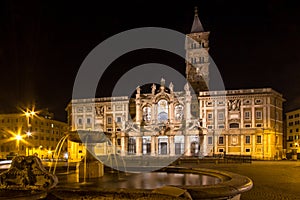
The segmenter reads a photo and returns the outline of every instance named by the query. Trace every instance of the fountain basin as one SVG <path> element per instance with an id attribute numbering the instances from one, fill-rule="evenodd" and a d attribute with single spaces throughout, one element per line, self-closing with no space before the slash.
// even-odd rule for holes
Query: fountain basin
<path id="1" fill-rule="evenodd" d="M 105 182 L 103 185 L 95 179 L 91 180 L 90 184 L 84 184 L 76 183 L 70 184 L 66 183 L 58 184 L 50 193 L 60 199 L 103 199 L 107 198 L 112 199 L 227 199 L 236 200 L 240 199 L 241 194 L 251 189 L 253 185 L 252 181 L 247 177 L 233 173 L 201 168 L 166 167 L 157 172 L 151 172 L 154 178 L 149 177 L 145 182 L 151 182 L 151 179 L 157 179 L 157 188 L 151 187 L 140 186 L 142 187 L 130 186 L 126 182 L 126 177 L 116 182 L 124 182 L 123 187 L 122 184 L 114 188 L 109 186 L 105 186 Z M 155 178 L 155 173 L 161 173 L 164 172 L 171 175 L 175 174 L 182 175 L 191 174 L 196 175 L 200 175 L 204 177 L 211 177 L 211 181 L 205 182 L 209 184 L 188 184 L 182 183 L 176 184 L 169 182 L 164 183 L 163 180 Z M 133 181 L 137 182 L 135 179 L 131 181 L 131 186 Z M 146 177 L 142 177 L 143 180 Z"/>

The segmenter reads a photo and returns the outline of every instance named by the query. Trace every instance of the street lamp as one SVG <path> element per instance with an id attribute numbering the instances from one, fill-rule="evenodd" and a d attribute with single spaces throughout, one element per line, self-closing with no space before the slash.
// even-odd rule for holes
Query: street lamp
<path id="1" fill-rule="evenodd" d="M 31 110 L 27 108 L 25 112 L 25 110 L 23 110 L 25 116 L 27 120 L 26 119 L 27 123 L 27 131 L 26 133 L 28 140 L 30 136 L 32 136 L 31 130 L 32 124 L 31 126 L 32 122 L 32 118 L 37 114 L 34 110 L 34 108 L 31 109 L 33 110 Z M 30 152 L 29 153 L 30 148 L 28 147 L 26 147 L 27 151 L 27 155 L 29 156 Z"/>
<path id="2" fill-rule="evenodd" d="M 22 141 L 22 136 L 18 134 L 17 136 L 16 134 L 15 140 L 16 138 L 16 143 L 18 155 L 19 155 L 19 144 L 21 139 Z"/>

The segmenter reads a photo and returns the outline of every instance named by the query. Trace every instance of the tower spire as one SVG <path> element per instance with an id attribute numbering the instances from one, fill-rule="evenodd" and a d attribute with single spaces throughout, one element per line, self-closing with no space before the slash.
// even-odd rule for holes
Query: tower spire
<path id="1" fill-rule="evenodd" d="M 198 16 L 198 8 L 196 5 L 194 12 L 195 12 L 194 17 L 193 25 L 192 26 L 191 33 L 195 33 L 202 32 L 204 31 L 203 27 Z"/>

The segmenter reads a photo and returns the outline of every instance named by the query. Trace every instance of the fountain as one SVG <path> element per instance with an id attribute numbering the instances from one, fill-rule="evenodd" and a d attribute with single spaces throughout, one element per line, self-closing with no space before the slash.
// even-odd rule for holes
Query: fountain
<path id="1" fill-rule="evenodd" d="M 14 159 L 10 169 L 0 174 L 0 194 L 7 199 L 13 194 L 13 198 L 19 197 L 23 199 L 37 199 L 48 198 L 69 199 L 84 199 L 88 198 L 95 199 L 102 199 L 106 198 L 115 199 L 225 199 L 238 200 L 243 192 L 250 190 L 253 184 L 251 180 L 247 177 L 232 173 L 200 168 L 189 168 L 170 166 L 164 167 L 156 171 L 139 173 L 127 173 L 124 159 L 123 161 L 123 168 L 117 163 L 123 160 L 116 154 L 112 155 L 108 155 L 106 161 L 110 163 L 116 162 L 116 166 L 122 170 L 115 169 L 115 173 L 104 173 L 104 165 L 96 160 L 94 154 L 87 150 L 85 157 L 80 161 L 79 170 L 69 171 L 69 173 L 61 173 L 54 175 L 57 166 L 57 162 L 49 168 L 49 172 L 47 172 L 38 157 L 32 156 L 19 156 Z M 84 140 L 85 146 L 92 145 L 96 142 L 104 142 L 101 134 L 97 136 L 92 136 L 86 133 L 81 134 L 85 134 Z M 68 135 L 61 139 L 56 148 L 55 154 L 57 160 L 61 151 L 63 143 L 68 139 L 77 141 L 76 136 Z M 121 180 L 120 175 L 125 175 Z M 50 173 L 53 167 L 53 174 Z"/>
<path id="2" fill-rule="evenodd" d="M 16 198 L 25 199 L 34 199 L 32 198 L 38 199 L 46 197 L 47 193 L 57 184 L 58 180 L 56 176 L 47 172 L 39 158 L 35 156 L 16 156 L 12 161 L 10 168 L 0 174 L 0 194 L 1 198 L 10 199 L 18 199 Z"/>
<path id="3" fill-rule="evenodd" d="M 80 161 L 79 170 L 72 173 L 64 174 L 58 174 L 59 183 L 50 191 L 51 195 L 61 199 L 82 199 L 86 198 L 97 199 L 105 198 L 118 199 L 146 199 L 150 198 L 155 199 L 227 199 L 238 200 L 243 192 L 250 190 L 253 184 L 251 180 L 247 177 L 232 173 L 200 168 L 187 168 L 171 166 L 164 167 L 155 171 L 139 173 L 134 173 L 126 171 L 126 161 L 119 154 L 112 154 L 106 155 L 106 158 L 101 158 L 101 161 L 105 161 L 100 165 L 95 163 L 101 163 L 96 158 L 98 157 L 93 152 L 89 152 L 94 144 L 108 141 L 105 135 L 96 133 L 84 132 L 77 132 L 78 136 L 72 135 L 66 136 L 72 141 L 81 141 L 78 137 L 84 138 L 82 140 L 86 147 L 86 156 Z M 108 163 L 115 173 L 108 172 L 104 173 L 104 163 Z M 58 152 L 61 147 L 57 147 Z M 124 174 L 123 178 L 119 177 Z"/>

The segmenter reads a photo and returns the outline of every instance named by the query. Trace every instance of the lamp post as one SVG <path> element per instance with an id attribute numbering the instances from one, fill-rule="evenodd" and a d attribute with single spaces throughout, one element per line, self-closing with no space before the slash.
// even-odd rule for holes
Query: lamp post
<path id="1" fill-rule="evenodd" d="M 32 121 L 33 117 L 37 114 L 36 113 L 33 108 L 32 110 L 31 110 L 27 108 L 26 111 L 24 111 L 25 116 L 27 120 L 26 119 L 27 123 L 27 131 L 26 133 L 28 140 L 29 138 L 32 134 L 31 129 L 32 125 Z M 27 148 L 27 154 L 29 157 L 29 147 L 25 147 Z"/>
<path id="2" fill-rule="evenodd" d="M 18 134 L 19 135 L 16 135 L 15 139 L 16 139 L 17 153 L 19 156 L 19 144 L 21 139 L 22 141 L 22 136 Z"/>

